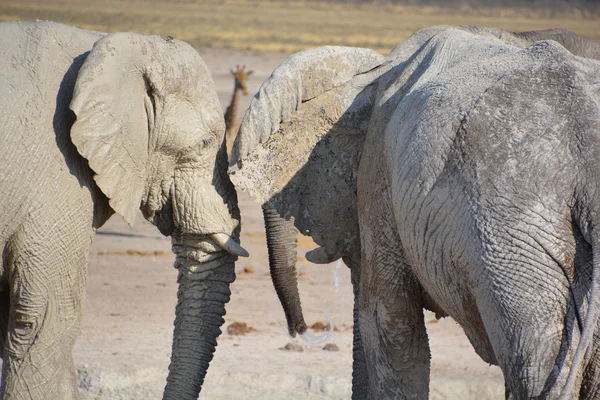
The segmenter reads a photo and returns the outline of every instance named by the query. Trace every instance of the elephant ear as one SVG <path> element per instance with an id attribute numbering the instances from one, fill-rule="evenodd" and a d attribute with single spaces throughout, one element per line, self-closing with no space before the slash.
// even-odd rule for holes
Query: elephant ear
<path id="1" fill-rule="evenodd" d="M 292 113 L 299 109 L 301 104 L 329 90 L 341 86 L 349 81 L 356 75 L 364 73 L 382 64 L 386 58 L 370 49 L 330 46 L 325 46 L 319 48 L 302 51 L 291 56 L 275 69 L 270 78 L 264 83 L 251 101 L 251 105 L 244 117 L 238 133 L 238 137 L 232 150 L 231 165 L 242 159 L 260 144 L 265 142 L 272 134 L 278 130 L 281 122 L 289 120 Z"/>
<path id="2" fill-rule="evenodd" d="M 153 120 L 153 106 L 151 74 L 142 61 L 142 53 L 148 54 L 151 49 L 141 35 L 125 33 L 116 33 L 104 37 L 95 43 L 83 64 L 78 74 L 70 107 L 77 117 L 71 129 L 71 139 L 81 155 L 87 159 L 90 167 L 95 173 L 95 180 L 98 186 L 109 199 L 109 203 L 116 212 L 122 215 L 129 224 L 133 224 L 145 187 L 148 156 L 149 127 Z"/>
<path id="3" fill-rule="evenodd" d="M 368 86 L 378 75 L 377 69 L 386 59 L 377 53 L 367 49 L 339 47 L 323 47 L 294 54 L 277 68 L 255 96 L 243 119 L 234 145 L 230 168 L 231 178 L 237 188 L 245 191 L 257 202 L 274 208 L 286 219 L 294 218 L 295 225 L 303 234 L 312 236 L 314 241 L 332 253 L 351 253 L 357 251 L 358 237 L 358 223 L 356 217 L 356 173 L 373 103 L 374 86 Z"/>

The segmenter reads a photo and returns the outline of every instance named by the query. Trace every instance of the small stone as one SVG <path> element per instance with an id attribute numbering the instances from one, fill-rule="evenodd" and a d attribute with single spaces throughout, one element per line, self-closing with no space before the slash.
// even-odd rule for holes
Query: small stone
<path id="1" fill-rule="evenodd" d="M 303 352 L 303 347 L 298 344 L 290 342 L 283 347 L 278 350 L 290 351 L 299 352 Z"/>
<path id="2" fill-rule="evenodd" d="M 332 343 L 327 343 L 323 348 L 324 351 L 332 351 L 336 352 L 339 351 L 339 347 L 336 344 Z"/>
<path id="3" fill-rule="evenodd" d="M 244 335 L 251 332 L 256 331 L 256 329 L 249 327 L 246 323 L 238 322 L 234 322 L 227 327 L 227 333 L 230 335 Z"/>
<path id="4" fill-rule="evenodd" d="M 325 323 L 321 321 L 316 321 L 310 328 L 317 331 L 329 331 L 331 328 L 329 323 L 325 324 Z M 338 331 L 338 329 L 335 325 L 333 331 Z"/>
<path id="5" fill-rule="evenodd" d="M 314 323 L 310 328 L 314 330 L 321 331 L 325 329 L 326 327 L 326 326 L 323 322 L 319 321 L 318 321 Z M 327 327 L 329 326 L 328 324 Z"/>
<path id="6" fill-rule="evenodd" d="M 246 267 L 245 265 L 243 272 L 249 274 L 254 273 L 254 268 L 252 266 L 248 265 Z"/>

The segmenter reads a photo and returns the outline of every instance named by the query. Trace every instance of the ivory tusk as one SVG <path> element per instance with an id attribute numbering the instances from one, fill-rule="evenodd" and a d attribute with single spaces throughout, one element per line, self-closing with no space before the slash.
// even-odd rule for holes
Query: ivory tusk
<path id="1" fill-rule="evenodd" d="M 229 236 L 223 233 L 215 233 L 210 235 L 211 239 L 219 246 L 228 252 L 233 255 L 244 257 L 248 257 L 249 253 Z"/>
<path id="2" fill-rule="evenodd" d="M 328 254 L 324 247 L 319 247 L 307 252 L 305 255 L 305 259 L 315 264 L 327 264 L 337 260 L 341 257 L 339 256 Z"/>

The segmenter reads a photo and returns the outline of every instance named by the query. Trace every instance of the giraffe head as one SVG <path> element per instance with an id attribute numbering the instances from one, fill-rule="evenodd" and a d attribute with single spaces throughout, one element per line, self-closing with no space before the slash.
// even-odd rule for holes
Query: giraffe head
<path id="1" fill-rule="evenodd" d="M 241 68 L 237 65 L 235 70 L 231 69 L 230 72 L 234 76 L 235 82 L 235 90 L 240 89 L 244 95 L 248 94 L 246 83 L 247 77 L 253 73 L 253 70 L 246 71 L 244 64 Z"/>

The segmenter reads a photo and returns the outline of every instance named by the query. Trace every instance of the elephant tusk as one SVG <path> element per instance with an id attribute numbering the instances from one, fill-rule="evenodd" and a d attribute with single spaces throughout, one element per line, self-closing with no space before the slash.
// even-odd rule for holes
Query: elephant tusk
<path id="1" fill-rule="evenodd" d="M 315 264 L 327 264 L 335 261 L 342 256 L 328 254 L 324 247 L 319 247 L 307 252 L 305 255 L 305 259 Z"/>
<path id="2" fill-rule="evenodd" d="M 244 257 L 248 257 L 249 253 L 240 245 L 236 242 L 229 236 L 225 234 L 221 233 L 215 233 L 210 235 L 211 239 L 219 246 L 228 252 L 233 255 Z"/>

